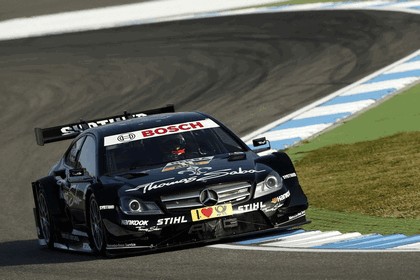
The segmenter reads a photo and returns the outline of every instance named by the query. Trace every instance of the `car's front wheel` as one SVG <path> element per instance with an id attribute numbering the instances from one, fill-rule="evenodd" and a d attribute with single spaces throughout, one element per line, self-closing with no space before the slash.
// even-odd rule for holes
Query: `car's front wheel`
<path id="1" fill-rule="evenodd" d="M 89 216 L 90 232 L 91 246 L 95 253 L 100 254 L 104 254 L 105 249 L 106 245 L 106 241 L 104 228 L 101 216 L 99 207 L 94 195 L 91 195 L 89 202 Z"/>
<path id="2" fill-rule="evenodd" d="M 38 195 L 38 206 L 39 224 L 42 235 L 46 244 L 49 248 L 52 248 L 54 243 L 53 232 L 53 226 L 54 228 L 53 222 L 51 218 L 50 211 L 48 207 L 47 199 L 45 193 L 41 188 Z"/>

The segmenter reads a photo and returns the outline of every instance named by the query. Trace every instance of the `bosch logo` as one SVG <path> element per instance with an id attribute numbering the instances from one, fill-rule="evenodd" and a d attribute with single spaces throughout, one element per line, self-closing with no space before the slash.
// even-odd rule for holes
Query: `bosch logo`
<path id="1" fill-rule="evenodd" d="M 200 196 L 199 198 L 201 203 L 205 206 L 213 206 L 217 204 L 218 200 L 218 195 L 216 191 L 208 189 L 204 189 L 200 194 Z"/>
<path id="2" fill-rule="evenodd" d="M 130 141 L 136 138 L 135 134 L 131 133 L 127 134 L 119 135 L 117 138 L 118 141 L 121 142 Z"/>

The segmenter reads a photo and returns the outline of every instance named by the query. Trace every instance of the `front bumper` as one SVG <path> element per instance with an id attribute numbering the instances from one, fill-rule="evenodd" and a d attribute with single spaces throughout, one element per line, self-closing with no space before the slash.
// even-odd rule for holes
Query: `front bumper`
<path id="1" fill-rule="evenodd" d="M 104 213 L 103 219 L 107 234 L 107 250 L 108 254 L 144 251 L 152 251 L 164 248 L 182 246 L 192 244 L 213 242 L 231 238 L 238 238 L 246 235 L 264 232 L 275 229 L 288 229 L 308 223 L 305 213 L 308 204 L 289 206 L 290 192 L 263 197 L 259 200 L 249 201 L 245 204 L 237 205 L 230 205 L 232 213 L 224 205 L 190 210 L 170 215 L 164 215 L 146 216 L 142 215 L 130 216 L 124 214 L 116 209 L 111 213 Z M 210 208 L 220 212 L 222 216 L 207 218 L 203 216 L 197 220 L 200 215 L 193 213 L 193 211 L 209 215 Z"/>

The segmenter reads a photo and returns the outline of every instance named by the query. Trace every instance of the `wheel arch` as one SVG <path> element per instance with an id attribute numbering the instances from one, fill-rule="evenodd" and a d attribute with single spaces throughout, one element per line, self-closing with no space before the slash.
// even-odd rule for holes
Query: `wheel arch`
<path id="1" fill-rule="evenodd" d="M 282 152 L 274 152 L 274 153 L 264 156 L 261 157 L 256 160 L 256 162 L 268 165 L 272 168 L 282 176 L 296 172 L 295 168 L 290 158 L 286 153 Z"/>
<path id="2" fill-rule="evenodd" d="M 100 183 L 96 183 L 98 184 L 93 184 L 86 190 L 85 197 L 85 212 L 86 224 L 88 224 L 89 218 L 89 206 L 90 198 L 93 194 L 98 204 L 98 206 L 105 205 L 117 205 L 118 203 L 118 189 L 120 186 L 115 185 L 117 186 L 110 185 L 104 186 Z"/>
<path id="3" fill-rule="evenodd" d="M 36 181 L 32 183 L 32 187 L 35 204 L 35 207 L 38 208 L 38 202 L 37 198 L 41 189 L 44 191 L 47 200 L 47 204 L 53 216 L 60 215 L 61 211 L 59 201 L 59 194 L 60 190 L 56 180 L 54 176 L 47 176 Z"/>

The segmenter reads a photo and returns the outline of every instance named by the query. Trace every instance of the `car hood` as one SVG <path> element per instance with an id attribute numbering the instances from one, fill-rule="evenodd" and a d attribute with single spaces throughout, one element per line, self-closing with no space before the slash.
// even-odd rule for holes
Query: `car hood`
<path id="1" fill-rule="evenodd" d="M 273 170 L 267 166 L 259 163 L 255 163 L 255 155 L 248 153 L 243 153 L 242 156 L 233 157 L 231 156 L 206 157 L 172 162 L 158 168 L 151 169 L 136 173 L 130 173 L 119 176 L 114 176 L 114 180 L 117 180 L 123 183 L 123 187 L 119 189 L 119 196 L 125 196 L 130 195 L 142 197 L 147 199 L 166 194 L 192 189 L 203 189 L 209 186 L 216 185 L 221 183 L 240 182 L 248 182 L 252 183 L 261 181 Z"/>

